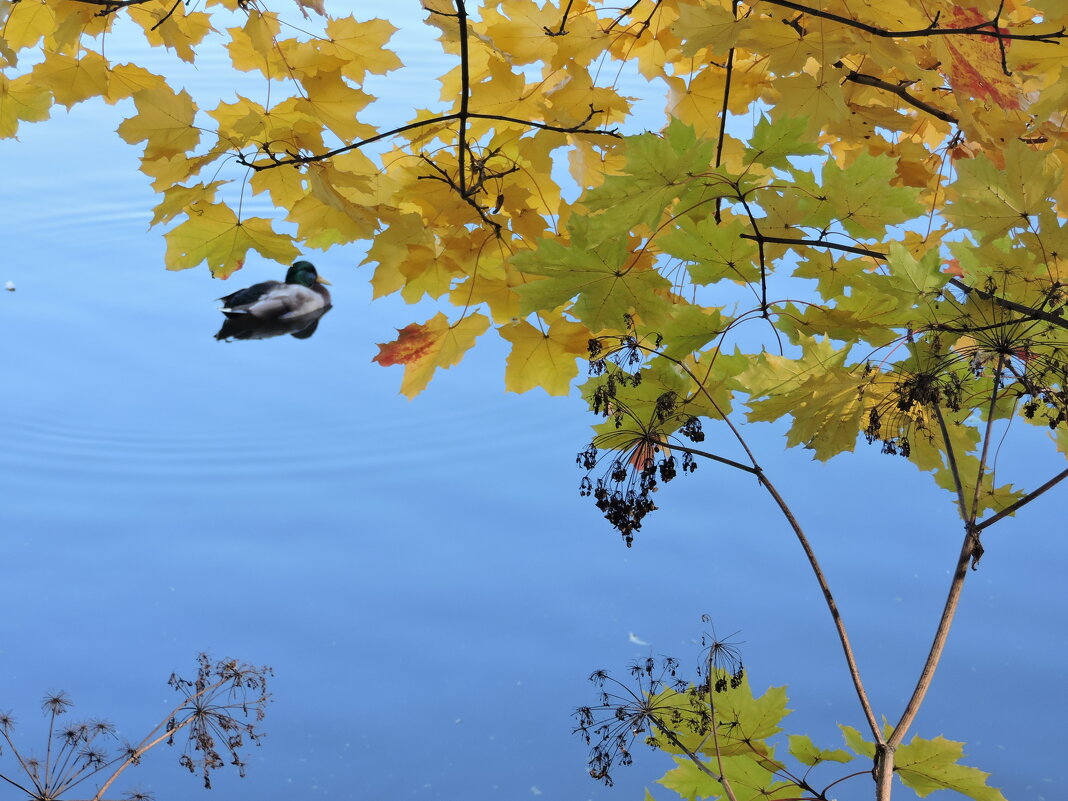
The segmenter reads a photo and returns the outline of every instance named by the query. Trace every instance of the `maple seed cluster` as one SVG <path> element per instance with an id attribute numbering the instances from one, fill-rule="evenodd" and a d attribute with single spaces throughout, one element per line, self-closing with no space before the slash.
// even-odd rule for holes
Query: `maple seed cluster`
<path id="1" fill-rule="evenodd" d="M 702 636 L 702 643 L 706 646 L 696 672 L 701 681 L 691 682 L 678 676 L 679 661 L 671 657 L 641 659 L 631 663 L 624 678 L 619 680 L 604 670 L 597 670 L 588 677 L 600 692 L 597 705 L 579 707 L 573 714 L 578 723 L 574 730 L 591 749 L 588 763 L 590 776 L 610 787 L 613 783 L 610 772 L 615 765 L 627 766 L 633 763 L 633 744 L 641 736 L 644 744 L 652 748 L 670 747 L 679 751 L 685 739 L 710 737 L 714 725 L 722 741 L 745 742 L 745 737 L 738 729 L 738 721 L 717 718 L 716 696 L 741 688 L 744 672 L 736 642 L 718 638 L 713 634 Z M 706 614 L 701 619 L 711 622 Z"/>
<path id="2" fill-rule="evenodd" d="M 222 660 L 212 663 L 204 653 L 198 656 L 198 670 L 195 679 L 185 679 L 173 674 L 168 682 L 174 689 L 185 696 L 185 702 L 168 722 L 167 729 L 171 734 L 167 744 L 173 744 L 175 733 L 188 726 L 189 730 L 184 752 L 179 759 L 180 764 L 192 773 L 199 772 L 207 789 L 212 788 L 210 772 L 227 764 L 220 751 L 228 753 L 230 764 L 238 768 L 240 776 L 244 777 L 246 763 L 241 759 L 240 751 L 247 739 L 258 746 L 263 735 L 256 725 L 264 719 L 266 703 L 271 699 L 266 687 L 268 676 L 273 675 L 270 668 L 258 668 L 231 660 Z"/>
<path id="3" fill-rule="evenodd" d="M 675 391 L 662 392 L 649 404 L 628 403 L 623 397 L 628 389 L 635 389 L 642 384 L 642 367 L 655 356 L 663 341 L 658 333 L 642 339 L 635 334 L 633 321 L 628 314 L 625 318 L 627 335 L 590 339 L 588 345 L 590 375 L 604 378 L 592 391 L 590 402 L 593 412 L 611 422 L 577 457 L 576 462 L 586 473 L 580 484 L 580 496 L 594 498 L 595 504 L 612 526 L 620 532 L 628 548 L 632 545 L 634 532 L 640 530 L 644 517 L 658 508 L 650 496 L 660 488 L 658 482 L 667 483 L 676 477 L 680 468 L 684 473 L 696 470 L 696 461 L 691 453 L 683 451 L 680 463 L 671 452 L 671 443 L 677 431 L 693 443 L 705 439 L 699 418 L 685 411 L 685 403 Z M 606 461 L 607 466 L 600 477 L 592 478 L 591 474 Z M 614 454 L 610 459 L 602 459 L 601 451 Z"/>

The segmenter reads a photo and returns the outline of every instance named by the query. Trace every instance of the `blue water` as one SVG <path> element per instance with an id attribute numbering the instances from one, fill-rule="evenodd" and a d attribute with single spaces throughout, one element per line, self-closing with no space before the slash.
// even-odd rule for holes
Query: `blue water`
<path id="1" fill-rule="evenodd" d="M 503 392 L 504 346 L 492 336 L 412 403 L 397 394 L 401 373 L 369 361 L 395 328 L 431 317 L 433 308 L 371 301 L 358 247 L 307 254 L 333 283 L 334 306 L 311 339 L 221 343 L 211 337 L 221 321 L 214 299 L 242 285 L 278 276 L 279 267 L 256 260 L 226 283 L 201 270 L 165 272 L 160 231 L 146 231 L 153 196 L 136 171 L 138 153 L 115 137 L 116 109 L 87 104 L 0 144 L 1 282 L 13 281 L 18 291 L 0 293 L 0 610 L 0 708 L 15 711 L 19 744 L 44 743 L 38 700 L 47 689 L 67 689 L 82 716 L 107 716 L 128 738 L 138 738 L 171 709 L 170 672 L 191 674 L 198 650 L 272 666 L 276 673 L 263 746 L 250 752 L 248 778 L 220 773 L 215 798 L 637 799 L 670 766 L 666 758 L 642 750 L 609 791 L 586 776 L 584 746 L 570 734 L 572 708 L 596 699 L 584 677 L 601 667 L 622 673 L 629 659 L 668 653 L 695 662 L 703 612 L 712 615 L 720 633 L 738 630 L 754 687 L 789 684 L 792 729 L 839 746 L 835 721 L 863 727 L 817 588 L 789 531 L 752 480 L 705 466 L 661 491 L 657 511 L 628 551 L 578 491 L 574 454 L 588 441 L 588 419 L 578 401 Z M 1061 679 L 1068 646 L 1060 573 L 1067 557 L 1060 488 L 986 535 L 987 556 L 970 580 L 945 660 L 915 732 L 967 741 L 968 763 L 987 769 L 1011 801 L 1056 799 L 1068 778 L 1058 742 L 1068 694 Z M 896 720 L 924 656 L 961 536 L 949 496 L 902 461 L 865 450 L 821 466 L 802 452 L 781 454 L 781 430 L 747 426 L 770 472 L 808 530 L 836 590 L 877 710 Z M 207 798 L 166 749 L 154 752 L 120 787 L 142 786 L 163 799 Z M 999 479 L 1035 483 L 1060 464 L 1057 457 L 1030 467 L 1028 450 L 1006 450 Z M 222 92 L 227 83 L 209 54 L 187 81 L 199 92 Z M 408 62 L 433 64 L 419 38 L 409 37 Z M 861 779 L 838 787 L 841 799 L 871 797 Z M 397 97 L 425 90 L 418 76 L 398 85 Z"/>

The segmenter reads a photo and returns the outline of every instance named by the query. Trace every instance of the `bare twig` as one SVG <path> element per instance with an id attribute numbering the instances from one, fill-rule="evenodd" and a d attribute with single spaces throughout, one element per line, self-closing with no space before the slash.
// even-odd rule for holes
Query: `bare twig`
<path id="1" fill-rule="evenodd" d="M 1068 36 L 1064 28 L 1044 34 L 1015 34 L 1001 31 L 997 25 L 1000 14 L 996 15 L 993 19 L 973 25 L 959 28 L 937 28 L 938 15 L 936 14 L 930 25 L 924 28 L 898 31 L 884 29 L 863 22 L 789 0 L 763 0 L 766 4 L 792 9 L 808 15 L 830 20 L 868 33 L 881 38 L 919 38 L 935 36 L 984 36 L 996 39 L 1030 41 L 1055 44 Z"/>
<path id="2" fill-rule="evenodd" d="M 891 83 L 872 76 L 852 71 L 845 76 L 844 80 L 859 84 L 881 89 L 892 93 L 911 105 L 939 119 L 954 125 L 959 124 L 957 118 L 945 111 L 912 95 L 907 89 L 907 85 Z"/>

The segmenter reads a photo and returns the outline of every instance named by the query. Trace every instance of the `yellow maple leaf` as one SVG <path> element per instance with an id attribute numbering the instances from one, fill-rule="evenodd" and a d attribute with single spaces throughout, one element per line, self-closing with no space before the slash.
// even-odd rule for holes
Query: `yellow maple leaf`
<path id="1" fill-rule="evenodd" d="M 288 168 L 276 168 L 256 172 L 251 176 L 250 183 L 254 193 L 259 194 L 266 191 L 269 195 L 272 203 L 279 208 L 289 208 L 307 194 L 304 175 L 296 169 Z"/>
<path id="2" fill-rule="evenodd" d="M 46 3 L 34 2 L 19 2 L 10 5 L 2 32 L 10 49 L 17 51 L 34 46 L 45 36 L 50 34 L 55 30 L 57 21 L 54 10 Z"/>
<path id="3" fill-rule="evenodd" d="M 52 0 L 48 3 L 55 15 L 56 25 L 47 35 L 47 49 L 56 52 L 66 52 L 76 54 L 79 41 L 85 36 L 96 36 L 110 28 L 114 14 L 99 14 L 99 7 L 74 0 Z"/>
<path id="4" fill-rule="evenodd" d="M 210 15 L 203 12 L 187 12 L 174 8 L 172 3 L 158 1 L 130 7 L 130 15 L 144 30 L 146 39 L 154 46 L 162 45 L 172 50 L 184 61 L 193 63 L 195 58 L 193 47 L 201 42 L 207 34 L 214 30 L 210 23 Z"/>
<path id="5" fill-rule="evenodd" d="M 197 146 L 200 138 L 199 130 L 193 126 L 196 108 L 189 94 L 184 90 L 176 95 L 168 86 L 156 89 L 143 90 L 134 94 L 134 102 L 139 113 L 120 124 L 117 132 L 129 145 L 145 141 L 144 157 L 150 159 L 183 154 Z"/>
<path id="6" fill-rule="evenodd" d="M 299 253 L 290 236 L 274 233 L 270 220 L 262 218 L 239 220 L 233 210 L 223 204 L 194 201 L 184 209 L 189 218 L 164 235 L 168 245 L 164 262 L 168 270 L 179 270 L 194 267 L 205 261 L 216 277 L 224 278 L 242 267 L 247 253 L 251 248 L 266 258 L 285 263 L 294 259 Z"/>
<path id="7" fill-rule="evenodd" d="M 513 346 L 506 362 L 505 385 L 507 392 L 524 393 L 537 386 L 542 387 L 549 395 L 560 396 L 569 394 L 571 382 L 578 373 L 578 358 L 588 354 L 590 331 L 584 326 L 558 316 L 544 331 L 523 320 L 499 329 L 498 333 Z"/>
<path id="8" fill-rule="evenodd" d="M 173 219 L 194 203 L 214 203 L 217 188 L 222 185 L 223 181 L 217 181 L 210 184 L 198 184 L 191 186 L 174 185 L 163 191 L 164 199 L 156 206 L 154 216 L 150 222 L 153 226 Z"/>
<path id="9" fill-rule="evenodd" d="M 332 184 L 323 173 L 322 165 L 316 165 L 319 169 L 310 169 L 307 175 L 309 192 L 293 204 L 286 219 L 298 224 L 298 236 L 313 247 L 325 248 L 335 244 L 347 243 L 369 238 L 374 234 L 375 222 L 372 211 L 346 197 L 342 187 Z"/>
<path id="10" fill-rule="evenodd" d="M 53 54 L 35 66 L 32 73 L 35 82 L 51 90 L 56 103 L 63 105 L 69 109 L 74 105 L 94 96 L 106 94 L 108 82 L 107 63 L 103 57 L 94 51 L 86 50 L 82 58 L 61 54 Z"/>
<path id="11" fill-rule="evenodd" d="M 226 29 L 231 39 L 227 46 L 233 66 L 242 71 L 259 71 L 266 77 L 281 81 L 289 76 L 285 61 L 279 48 L 274 47 L 274 37 L 278 31 L 277 15 L 269 14 L 250 14 L 245 26 Z"/>
<path id="12" fill-rule="evenodd" d="M 335 54 L 342 62 L 341 72 L 345 77 L 362 84 L 366 73 L 383 74 L 401 67 L 402 63 L 395 53 L 387 48 L 386 44 L 397 29 L 388 22 L 377 18 L 359 23 L 351 16 L 343 18 L 328 20 L 326 31 Z"/>
<path id="13" fill-rule="evenodd" d="M 238 94 L 236 103 L 220 102 L 216 108 L 207 113 L 219 123 L 217 136 L 233 149 L 239 149 L 263 134 L 265 109 L 261 105 Z"/>
<path id="14" fill-rule="evenodd" d="M 191 158 L 183 154 L 179 154 L 151 159 L 141 158 L 141 172 L 154 179 L 151 187 L 157 191 L 162 191 L 197 174 L 205 165 L 215 160 L 219 153 L 214 152 Z"/>
<path id="15" fill-rule="evenodd" d="M 437 368 L 447 369 L 458 363 L 473 345 L 476 339 L 489 328 L 489 320 L 482 314 L 472 314 L 451 325 L 444 313 L 440 313 L 425 323 L 410 325 L 398 330 L 398 338 L 392 342 L 379 345 L 380 353 L 372 359 L 383 366 L 404 364 L 405 370 L 400 392 L 410 399 L 425 389 Z"/>
<path id="16" fill-rule="evenodd" d="M 506 264 L 505 268 L 509 275 L 502 279 L 473 276 L 454 286 L 449 295 L 450 302 L 459 307 L 467 307 L 483 304 L 489 308 L 493 320 L 501 323 L 513 321 L 520 316 L 520 298 L 513 287 L 522 282 L 523 276 Z"/>
<path id="17" fill-rule="evenodd" d="M 119 100 L 131 97 L 138 92 L 151 89 L 163 89 L 166 85 L 165 80 L 160 76 L 149 71 L 135 64 L 110 65 L 108 69 L 108 76 L 107 90 L 104 95 L 104 100 L 109 104 L 114 104 Z"/>
<path id="18" fill-rule="evenodd" d="M 345 61 L 337 55 L 331 42 L 321 39 L 304 40 L 294 39 L 286 39 L 277 42 L 277 46 L 294 77 L 301 78 L 318 74 L 339 72 L 345 65 Z"/>
<path id="19" fill-rule="evenodd" d="M 373 96 L 347 85 L 338 71 L 301 77 L 306 96 L 292 99 L 293 108 L 300 112 L 318 120 L 344 141 L 352 141 L 375 135 L 377 131 L 373 126 L 356 120 L 356 114 L 374 100 Z M 287 108 L 289 103 L 281 103 L 278 108 Z"/>
<path id="20" fill-rule="evenodd" d="M 48 118 L 52 102 L 51 93 L 47 88 L 36 84 L 30 74 L 19 76 L 12 81 L 0 72 L 0 138 L 10 138 L 15 136 L 20 121 L 40 121 Z"/>

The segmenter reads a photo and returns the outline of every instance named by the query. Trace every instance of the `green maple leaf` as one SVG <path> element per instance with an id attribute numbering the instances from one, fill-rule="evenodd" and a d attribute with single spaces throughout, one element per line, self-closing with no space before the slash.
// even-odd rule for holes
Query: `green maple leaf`
<path id="1" fill-rule="evenodd" d="M 760 282 L 760 272 L 757 263 L 757 245 L 751 240 L 742 238 L 742 234 L 749 233 L 751 229 L 740 220 L 719 224 L 711 216 L 698 221 L 686 218 L 681 219 L 675 228 L 656 240 L 665 253 L 686 262 L 692 279 L 697 284 L 710 284 L 722 280 L 731 280 L 741 282 Z"/>
<path id="2" fill-rule="evenodd" d="M 858 238 L 883 238 L 887 226 L 903 223 L 923 212 L 923 207 L 917 202 L 918 190 L 914 188 L 890 185 L 896 174 L 896 160 L 886 155 L 874 156 L 862 152 L 849 167 L 842 169 L 831 159 L 825 163 L 822 176 L 822 194 L 818 199 L 825 209 L 815 208 L 813 220 L 800 224 L 823 228 L 826 224 L 822 215 L 829 214 L 830 218 L 836 220 L 849 235 Z"/>
<path id="3" fill-rule="evenodd" d="M 626 138 L 626 166 L 622 175 L 608 176 L 601 186 L 586 193 L 581 200 L 590 211 L 602 211 L 602 216 L 611 220 L 611 227 L 626 230 L 641 224 L 655 228 L 668 207 L 680 196 L 694 191 L 694 177 L 709 172 L 715 156 L 716 142 L 699 140 L 691 127 L 674 118 L 661 135 L 646 133 Z M 722 195 L 732 194 L 735 189 L 725 184 L 722 188 Z"/>
<path id="4" fill-rule="evenodd" d="M 854 759 L 853 755 L 842 749 L 819 749 L 807 735 L 789 735 L 789 751 L 798 761 L 805 765 L 814 766 L 822 762 L 831 761 L 841 763 L 847 763 Z"/>
<path id="5" fill-rule="evenodd" d="M 870 379 L 843 365 L 849 349 L 835 349 L 828 340 L 818 340 L 801 336 L 802 354 L 799 359 L 762 353 L 747 371 L 738 376 L 739 382 L 751 395 L 749 421 L 773 421 L 788 416 L 794 418 L 786 441 L 789 446 L 801 445 L 815 451 L 814 457 L 823 461 L 839 453 L 853 450 L 868 411 L 862 391 Z"/>
<path id="6" fill-rule="evenodd" d="M 822 252 L 812 249 L 806 258 L 798 262 L 793 274 L 797 277 L 817 280 L 817 291 L 824 299 L 829 301 L 844 296 L 846 287 L 851 286 L 871 268 L 871 263 L 858 259 L 844 258 L 837 256 L 830 251 Z"/>
<path id="7" fill-rule="evenodd" d="M 875 744 L 865 739 L 857 729 L 847 725 L 839 724 L 839 727 L 842 732 L 846 745 L 858 755 L 867 757 L 874 758 L 876 752 L 876 748 Z"/>
<path id="8" fill-rule="evenodd" d="M 940 737 L 929 740 L 914 736 L 909 743 L 898 748 L 895 757 L 895 772 L 906 786 L 914 790 L 922 798 L 937 790 L 948 789 L 980 801 L 1006 801 L 1001 791 L 988 785 L 986 781 L 990 774 L 976 768 L 958 764 L 963 755 L 963 744 Z"/>
<path id="9" fill-rule="evenodd" d="M 899 242 L 892 242 L 889 249 L 889 258 L 890 270 L 889 283 L 890 287 L 900 292 L 904 299 L 910 299 L 913 304 L 919 299 L 937 297 L 945 286 L 949 277 L 941 271 L 942 261 L 937 249 L 928 250 L 920 259 L 914 258 L 907 248 Z"/>
<path id="10" fill-rule="evenodd" d="M 767 768 L 758 755 L 723 756 L 720 760 L 711 760 L 706 766 L 716 775 L 721 763 L 723 772 L 730 784 L 731 790 L 736 801 L 771 801 L 803 795 L 803 790 L 795 784 L 776 780 L 772 771 Z M 687 758 L 674 757 L 678 766 L 657 781 L 687 799 L 722 799 L 727 797 L 723 785 Z"/>
<path id="11" fill-rule="evenodd" d="M 744 676 L 738 687 L 729 687 L 722 692 L 715 693 L 715 717 L 718 724 L 716 739 L 706 734 L 694 733 L 684 722 L 677 726 L 674 735 L 683 746 L 694 752 L 700 751 L 709 754 L 729 755 L 750 758 L 773 755 L 773 748 L 765 741 L 782 730 L 780 724 L 788 713 L 785 687 L 769 687 L 760 697 L 754 697 L 748 678 Z M 667 690 L 656 698 L 657 707 L 675 705 L 685 722 L 692 713 L 690 696 Z M 661 742 L 660 749 L 677 754 L 682 750 L 669 742 Z M 733 773 L 727 776 L 733 781 Z"/>
<path id="12" fill-rule="evenodd" d="M 693 352 L 700 350 L 724 331 L 730 322 L 730 318 L 724 318 L 719 309 L 703 307 L 687 304 L 677 306 L 670 320 L 657 328 L 657 332 L 664 340 L 663 352 L 674 358 L 680 358 Z"/>
<path id="13" fill-rule="evenodd" d="M 776 325 L 796 343 L 807 337 L 821 336 L 845 342 L 865 341 L 877 346 L 885 345 L 898 338 L 898 333 L 890 326 L 906 324 L 914 315 L 906 304 L 903 309 L 901 302 L 892 293 L 886 294 L 857 292 L 847 298 L 842 299 L 836 307 L 806 306 L 799 308 L 789 303 L 785 307 Z"/>
<path id="14" fill-rule="evenodd" d="M 1018 141 L 1011 141 L 1001 154 L 1005 164 L 1002 168 L 995 164 L 984 154 L 956 162 L 958 177 L 951 187 L 953 201 L 944 211 L 945 217 L 956 225 L 979 232 L 984 243 L 999 238 L 1011 229 L 1028 226 L 1028 218 L 1049 209 L 1050 199 L 1058 190 L 1064 172 L 1056 164 L 1052 155 L 1036 150 Z"/>
<path id="15" fill-rule="evenodd" d="M 745 159 L 747 163 L 756 163 L 772 168 L 789 168 L 792 164 L 787 160 L 791 156 L 801 156 L 820 155 L 824 151 L 811 143 L 811 139 L 806 133 L 809 124 L 808 117 L 785 117 L 773 123 L 768 118 L 762 117 L 755 127 L 754 132 L 745 151 Z"/>
<path id="16" fill-rule="evenodd" d="M 535 250 L 523 252 L 513 257 L 512 264 L 522 273 L 545 277 L 515 288 L 520 297 L 520 310 L 524 316 L 535 311 L 559 308 L 573 301 L 569 312 L 593 331 L 622 328 L 626 314 L 636 314 L 646 319 L 662 319 L 671 306 L 659 293 L 670 288 L 670 283 L 653 269 L 626 266 L 630 255 L 624 239 L 610 240 L 591 250 L 573 243 L 570 247 L 557 240 L 542 239 Z"/>

